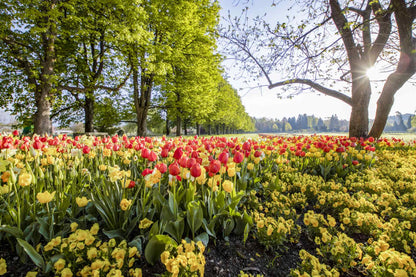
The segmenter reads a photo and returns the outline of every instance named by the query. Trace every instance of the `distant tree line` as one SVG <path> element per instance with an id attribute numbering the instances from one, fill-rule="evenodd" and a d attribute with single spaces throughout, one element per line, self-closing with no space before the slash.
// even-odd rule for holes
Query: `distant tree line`
<path id="1" fill-rule="evenodd" d="M 298 132 L 302 131 L 311 132 L 348 132 L 349 124 L 348 120 L 339 119 L 337 115 L 332 115 L 331 117 L 323 119 L 312 115 L 300 114 L 296 117 L 285 117 L 282 119 L 258 118 L 254 118 L 255 126 L 257 131 L 265 133 L 282 132 Z M 413 114 L 403 114 L 397 111 L 395 116 L 389 116 L 386 126 L 385 132 L 416 132 L 416 116 Z M 370 128 L 374 121 L 370 120 Z"/>
<path id="2" fill-rule="evenodd" d="M 337 115 L 333 115 L 327 119 L 323 119 L 319 117 L 312 115 L 309 116 L 305 114 L 300 114 L 296 117 L 292 117 L 286 118 L 285 116 L 282 120 L 277 119 L 259 118 L 255 118 L 255 125 L 258 132 L 264 132 L 268 133 L 273 132 L 309 131 L 318 132 L 348 132 L 349 121 L 345 120 L 339 119 Z"/>

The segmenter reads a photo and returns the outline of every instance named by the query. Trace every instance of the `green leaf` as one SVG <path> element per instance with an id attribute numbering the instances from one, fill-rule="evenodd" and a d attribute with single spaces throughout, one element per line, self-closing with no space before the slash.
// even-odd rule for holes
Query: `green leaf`
<path id="1" fill-rule="evenodd" d="M 41 255 L 28 243 L 26 241 L 19 238 L 17 238 L 17 240 L 19 244 L 24 250 L 35 264 L 37 266 L 41 269 L 44 270 L 45 268 L 45 263 Z"/>
<path id="2" fill-rule="evenodd" d="M 199 202 L 193 201 L 187 204 L 187 221 L 189 226 L 190 226 L 193 236 L 194 236 L 198 229 L 201 227 L 203 218 L 203 211 L 201 206 Z"/>
<path id="3" fill-rule="evenodd" d="M 181 217 L 179 217 L 176 221 L 172 222 L 172 221 L 167 223 L 167 224 L 164 231 L 171 235 L 177 242 L 180 242 L 181 241 L 184 230 L 185 224 L 184 219 Z"/>
<path id="4" fill-rule="evenodd" d="M 7 170 L 7 166 L 8 166 L 10 162 L 6 160 L 0 160 L 0 172 L 3 172 Z"/>
<path id="5" fill-rule="evenodd" d="M 150 240 L 146 246 L 145 251 L 145 255 L 146 261 L 153 265 L 156 262 L 160 259 L 160 256 L 165 249 L 167 245 L 177 246 L 177 244 L 174 239 L 166 235 L 154 235 Z"/>
<path id="6" fill-rule="evenodd" d="M 16 227 L 8 226 L 2 225 L 4 226 L 0 226 L 0 231 L 5 232 L 10 234 L 16 238 L 23 238 L 23 234 L 22 230 Z"/>
<path id="7" fill-rule="evenodd" d="M 197 241 L 201 241 L 205 246 L 207 246 L 209 242 L 209 235 L 205 232 L 200 234 L 196 237 L 195 238 L 196 243 Z"/>
<path id="8" fill-rule="evenodd" d="M 125 233 L 124 231 L 120 229 L 115 229 L 117 230 L 103 230 L 103 233 L 110 239 L 114 238 L 125 239 Z"/>
<path id="9" fill-rule="evenodd" d="M 247 223 L 244 229 L 244 234 L 243 243 L 244 245 L 248 237 L 250 231 L 250 227 L 249 223 Z"/>

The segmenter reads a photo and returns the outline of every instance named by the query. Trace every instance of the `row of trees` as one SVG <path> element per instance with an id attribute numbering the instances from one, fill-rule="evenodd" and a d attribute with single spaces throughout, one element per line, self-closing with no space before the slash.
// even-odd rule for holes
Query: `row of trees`
<path id="1" fill-rule="evenodd" d="M 103 130 L 122 121 L 134 121 L 137 126 L 137 135 L 145 136 L 149 110 L 161 115 L 167 122 L 176 121 L 177 134 L 181 134 L 183 119 L 189 124 L 226 127 L 230 130 L 252 130 L 254 126 L 244 109 L 237 92 L 223 79 L 220 64 L 221 58 L 216 52 L 216 32 L 219 8 L 217 1 L 209 0 L 103 0 L 91 1 L 69 0 L 26 1 L 8 0 L 0 2 L 0 84 L 2 88 L 0 106 L 12 111 L 20 121 L 33 121 L 35 133 L 43 134 L 52 132 L 52 121 L 64 126 L 82 120 L 85 126 L 85 132 L 92 132 L 97 128 Z"/>
<path id="2" fill-rule="evenodd" d="M 274 132 L 306 131 L 317 132 L 347 132 L 348 130 L 349 122 L 346 120 L 342 120 L 337 117 L 337 115 L 333 115 L 328 119 L 323 119 L 319 117 L 315 117 L 314 115 L 309 116 L 305 114 L 295 117 L 283 118 L 282 120 L 265 118 L 255 119 L 255 123 L 256 129 L 260 132 L 267 132 L 265 133 Z"/>
<path id="3" fill-rule="evenodd" d="M 283 118 L 282 120 L 266 118 L 255 118 L 255 126 L 257 131 L 266 133 L 299 131 L 316 132 L 348 132 L 349 125 L 349 121 L 340 119 L 335 115 L 325 119 L 311 115 L 301 114 L 296 117 Z M 402 114 L 397 111 L 395 116 L 390 116 L 387 121 L 385 129 L 385 132 L 416 132 L 416 115 L 412 114 Z M 372 124 L 371 120 L 369 124 Z"/>

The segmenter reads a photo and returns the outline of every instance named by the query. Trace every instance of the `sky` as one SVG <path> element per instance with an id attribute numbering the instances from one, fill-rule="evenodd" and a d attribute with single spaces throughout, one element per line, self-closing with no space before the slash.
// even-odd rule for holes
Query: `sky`
<path id="1" fill-rule="evenodd" d="M 232 60 L 227 59 L 223 65 L 227 74 L 230 78 L 228 80 L 233 87 L 238 90 L 243 104 L 247 112 L 250 116 L 259 118 L 264 117 L 276 119 L 281 119 L 284 117 L 291 117 L 300 114 L 314 115 L 319 117 L 326 118 L 330 117 L 335 114 L 341 119 L 349 119 L 351 110 L 349 105 L 332 97 L 312 92 L 307 92 L 296 96 L 291 99 L 278 99 L 277 94 L 282 88 L 275 88 L 270 90 L 266 87 L 254 89 L 248 89 L 246 84 L 240 79 L 232 78 L 240 75 L 238 68 Z M 282 7 L 272 8 L 271 6 L 272 0 L 218 0 L 222 8 L 221 13 L 221 19 L 220 24 L 226 24 L 223 18 L 227 16 L 229 11 L 231 15 L 240 15 L 243 6 L 249 6 L 250 16 L 262 15 L 267 14 L 266 18 L 273 20 L 283 20 L 288 14 L 293 16 L 293 11 L 287 11 L 288 4 Z M 395 94 L 395 101 L 391 110 L 391 115 L 395 115 L 397 110 L 403 114 L 408 113 L 414 114 L 416 111 L 416 84 L 408 83 Z M 379 88 L 373 87 L 373 93 L 370 102 L 369 115 L 370 119 L 375 117 L 376 105 Z"/>

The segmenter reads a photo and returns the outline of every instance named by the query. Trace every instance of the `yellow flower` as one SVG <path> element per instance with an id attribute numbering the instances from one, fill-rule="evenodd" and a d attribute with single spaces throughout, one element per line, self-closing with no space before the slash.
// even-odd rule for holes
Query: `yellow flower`
<path id="1" fill-rule="evenodd" d="M 272 225 L 268 225 L 267 234 L 267 236 L 270 236 L 273 232 L 274 229 Z"/>
<path id="2" fill-rule="evenodd" d="M 7 265 L 5 259 L 1 258 L 0 261 L 0 275 L 3 275 L 7 273 Z"/>
<path id="3" fill-rule="evenodd" d="M 407 277 L 408 275 L 409 274 L 405 271 L 407 270 L 401 269 L 396 269 L 394 273 L 394 277 Z"/>
<path id="4" fill-rule="evenodd" d="M 100 165 L 99 166 L 99 170 L 101 171 L 105 171 L 107 169 L 107 165 L 102 164 Z"/>
<path id="5" fill-rule="evenodd" d="M 18 184 L 23 187 L 28 186 L 32 183 L 32 175 L 28 173 L 24 172 L 25 173 L 21 173 L 19 176 Z"/>
<path id="6" fill-rule="evenodd" d="M 88 249 L 87 253 L 87 257 L 90 261 L 91 260 L 97 257 L 98 253 L 97 249 L 95 247 L 91 247 L 93 248 Z"/>
<path id="7" fill-rule="evenodd" d="M 90 228 L 90 233 L 93 235 L 97 235 L 99 230 L 99 225 L 100 224 L 96 223 Z"/>
<path id="8" fill-rule="evenodd" d="M 9 187 L 6 185 L 4 185 L 0 187 L 0 195 L 9 193 L 10 191 Z"/>
<path id="9" fill-rule="evenodd" d="M 56 271 L 58 271 L 62 270 L 65 266 L 66 263 L 64 259 L 60 258 L 57 262 L 54 263 L 54 268 L 55 266 Z"/>
<path id="10" fill-rule="evenodd" d="M 68 268 L 64 268 L 61 273 L 61 277 L 72 277 L 73 275 L 72 271 Z"/>
<path id="11" fill-rule="evenodd" d="M 139 226 L 140 229 L 145 229 L 149 227 L 153 224 L 153 221 L 150 220 L 146 218 L 144 218 L 144 219 L 140 221 Z"/>
<path id="12" fill-rule="evenodd" d="M 39 272 L 35 272 L 29 271 L 28 273 L 27 271 L 26 277 L 36 277 L 38 273 Z"/>
<path id="13" fill-rule="evenodd" d="M 132 269 L 129 270 L 129 276 L 138 277 L 142 277 L 142 270 L 139 268 L 135 268 L 134 270 Z"/>
<path id="14" fill-rule="evenodd" d="M 129 258 L 131 258 L 137 254 L 138 253 L 138 249 L 136 247 L 133 247 L 129 248 Z"/>
<path id="15" fill-rule="evenodd" d="M 75 232 L 78 226 L 78 223 L 74 222 L 73 222 L 70 224 L 71 232 Z"/>
<path id="16" fill-rule="evenodd" d="M 133 200 L 122 199 L 121 203 L 120 204 L 121 209 L 124 211 L 128 210 L 131 205 L 132 201 Z"/>
<path id="17" fill-rule="evenodd" d="M 228 167 L 228 168 L 227 172 L 229 177 L 234 177 L 235 175 L 235 171 L 236 173 L 235 168 L 236 167 Z"/>
<path id="18" fill-rule="evenodd" d="M 51 193 L 50 193 L 47 191 L 43 192 L 45 193 L 38 193 L 37 196 L 36 196 L 39 202 L 44 204 L 47 203 L 51 202 L 55 194 L 55 191 Z M 20 182 L 20 179 L 19 180 Z"/>
<path id="19" fill-rule="evenodd" d="M 10 175 L 10 172 L 9 171 L 5 171 L 1 176 L 1 178 L 2 182 L 7 183 L 9 179 Z"/>
<path id="20" fill-rule="evenodd" d="M 224 190 L 225 191 L 229 193 L 231 193 L 231 192 L 233 189 L 233 183 L 231 181 L 227 180 L 225 180 L 222 185 L 222 186 Z"/>
<path id="21" fill-rule="evenodd" d="M 84 207 L 88 204 L 89 200 L 84 196 L 82 197 L 76 197 L 76 202 L 79 208 L 80 207 Z"/>
<path id="22" fill-rule="evenodd" d="M 248 163 L 247 165 L 247 169 L 250 170 L 254 169 L 254 164 L 252 163 Z"/>

